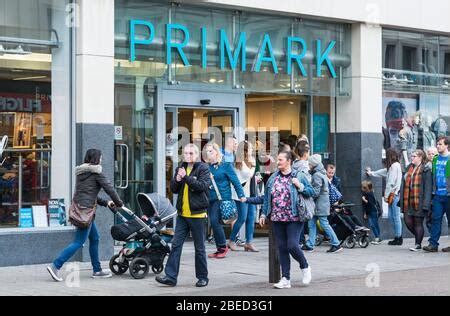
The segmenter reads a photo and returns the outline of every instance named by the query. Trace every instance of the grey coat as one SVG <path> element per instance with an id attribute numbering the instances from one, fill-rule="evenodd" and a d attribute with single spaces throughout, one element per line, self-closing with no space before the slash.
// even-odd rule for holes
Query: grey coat
<path id="1" fill-rule="evenodd" d="M 427 211 L 431 210 L 432 192 L 432 181 L 433 183 L 431 168 L 427 165 L 425 165 L 423 170 L 422 177 L 421 186 L 419 192 L 419 209 L 414 211 L 423 211 L 421 210 Z M 404 202 L 404 191 L 407 173 L 406 172 L 402 180 L 402 184 L 400 192 L 400 199 L 398 205 L 403 211 Z M 411 164 L 405 169 L 409 171 Z"/>
<path id="2" fill-rule="evenodd" d="M 73 198 L 74 202 L 86 207 L 92 207 L 96 201 L 99 205 L 107 207 L 107 201 L 97 196 L 102 188 L 111 198 L 116 205 L 120 207 L 123 203 L 115 190 L 107 178 L 102 174 L 102 165 L 82 164 L 76 168 L 76 183 L 75 192 Z"/>
<path id="3" fill-rule="evenodd" d="M 329 188 L 328 180 L 325 169 L 322 163 L 318 164 L 313 170 L 312 179 L 312 186 L 315 192 L 313 196 L 316 205 L 315 212 L 315 216 L 329 216 L 330 214 Z"/>

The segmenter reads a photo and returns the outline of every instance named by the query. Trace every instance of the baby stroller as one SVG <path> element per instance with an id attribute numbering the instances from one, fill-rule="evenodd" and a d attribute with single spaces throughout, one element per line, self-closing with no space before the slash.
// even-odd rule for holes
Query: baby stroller
<path id="1" fill-rule="evenodd" d="M 368 247 L 369 243 L 369 234 L 367 229 L 355 230 L 344 218 L 345 214 L 351 214 L 351 207 L 355 206 L 355 204 L 349 203 L 341 203 L 332 207 L 332 211 L 329 217 L 329 223 L 338 238 L 341 242 L 341 245 L 347 248 L 351 249 L 355 247 L 357 242 L 362 249 Z M 316 245 L 320 245 L 325 239 L 323 230 L 319 228 L 320 233 L 321 231 L 321 236 L 316 239 Z"/>
<path id="2" fill-rule="evenodd" d="M 148 219 L 148 221 L 143 220 L 126 207 L 118 209 L 111 209 L 124 223 L 116 225 L 111 228 L 111 234 L 114 240 L 125 242 L 122 249 L 110 259 L 109 265 L 112 272 L 117 275 L 125 273 L 128 269 L 132 277 L 136 279 L 142 279 L 147 275 L 150 267 L 151 266 L 153 272 L 157 274 L 162 272 L 164 268 L 164 260 L 166 255 L 170 253 L 169 243 L 172 236 L 162 234 L 161 231 L 169 220 L 175 217 L 177 212 L 168 199 L 156 193 L 145 194 L 138 192 L 137 197 L 138 204 L 142 212 Z M 128 221 L 125 216 L 120 213 L 123 211 L 131 217 Z"/>

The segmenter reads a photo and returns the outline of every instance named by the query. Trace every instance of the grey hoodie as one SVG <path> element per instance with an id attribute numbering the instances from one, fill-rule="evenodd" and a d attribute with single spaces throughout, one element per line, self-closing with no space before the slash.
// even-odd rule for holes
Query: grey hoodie
<path id="1" fill-rule="evenodd" d="M 310 172 L 308 160 L 302 160 L 296 159 L 298 160 L 295 160 L 292 166 L 292 170 L 303 173 L 306 177 L 311 184 L 312 178 Z"/>
<path id="2" fill-rule="evenodd" d="M 313 169 L 312 180 L 312 185 L 314 189 L 315 193 L 313 197 L 314 197 L 316 206 L 315 213 L 316 216 L 329 216 L 330 214 L 329 188 L 329 184 L 325 169 L 322 163 L 320 163 Z"/>

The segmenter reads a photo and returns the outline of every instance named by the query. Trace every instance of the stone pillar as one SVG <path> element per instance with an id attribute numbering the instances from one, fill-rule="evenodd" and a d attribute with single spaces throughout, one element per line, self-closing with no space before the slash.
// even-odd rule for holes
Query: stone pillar
<path id="1" fill-rule="evenodd" d="M 114 0 L 79 0 L 79 25 L 77 32 L 76 61 L 77 65 L 76 78 L 76 111 L 77 133 L 77 165 L 82 163 L 86 150 L 90 148 L 96 148 L 101 150 L 103 155 L 102 165 L 104 174 L 112 183 L 114 175 L 113 169 L 114 165 Z M 110 228 L 114 222 L 112 213 L 107 209 L 99 206 L 96 217 L 96 224 L 100 234 L 100 260 L 108 260 L 113 255 L 113 241 L 110 235 Z M 86 246 L 81 253 L 84 261 L 89 261 L 89 250 Z"/>
<path id="2" fill-rule="evenodd" d="M 352 96 L 348 98 L 338 98 L 336 106 L 336 155 L 337 173 L 342 179 L 343 193 L 345 200 L 356 203 L 354 210 L 357 215 L 361 215 L 362 204 L 360 189 L 361 181 L 367 178 L 364 171 L 367 166 L 377 169 L 382 167 L 382 148 L 383 144 L 382 129 L 382 80 L 381 76 L 382 64 L 382 29 L 379 25 L 359 24 L 353 24 L 351 33 L 352 55 L 351 75 L 352 89 Z M 381 198 L 381 181 L 377 179 L 374 183 L 377 198 Z"/>

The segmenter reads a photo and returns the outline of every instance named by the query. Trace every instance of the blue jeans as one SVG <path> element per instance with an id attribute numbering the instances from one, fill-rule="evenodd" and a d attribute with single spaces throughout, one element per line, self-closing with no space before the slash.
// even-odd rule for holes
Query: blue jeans
<path id="1" fill-rule="evenodd" d="M 380 238 L 381 233 L 378 221 L 378 216 L 377 212 L 372 212 L 372 213 L 368 215 L 369 225 L 375 237 L 376 238 Z"/>
<path id="2" fill-rule="evenodd" d="M 335 246 L 339 246 L 340 242 L 331 226 L 329 224 L 327 216 L 315 216 L 308 222 L 309 234 L 309 239 L 307 242 L 307 246 L 310 248 L 314 248 L 315 244 L 316 237 L 317 231 L 317 227 L 316 223 L 318 219 L 320 221 L 319 222 L 326 235 L 331 238 L 331 245 Z"/>
<path id="3" fill-rule="evenodd" d="M 441 230 L 442 220 L 444 215 L 447 211 L 449 206 L 449 196 L 442 196 L 434 195 L 432 202 L 432 223 L 430 235 L 429 242 L 433 247 L 439 247 L 439 241 L 441 234 Z"/>
<path id="4" fill-rule="evenodd" d="M 243 203 L 238 201 L 236 201 L 238 213 L 237 219 L 233 226 L 233 229 L 230 236 L 230 240 L 235 242 L 238 234 L 243 224 L 245 223 L 245 231 L 246 243 L 248 244 L 252 242 L 253 238 L 255 220 L 256 206 L 252 204 Z"/>
<path id="5" fill-rule="evenodd" d="M 308 263 L 300 247 L 298 242 L 300 237 L 300 232 L 303 231 L 302 226 L 304 226 L 304 222 L 272 222 L 274 235 L 275 235 L 277 249 L 282 271 L 282 276 L 289 280 L 290 280 L 290 254 L 297 261 L 299 262 L 301 270 L 302 269 L 308 268 Z"/>
<path id="6" fill-rule="evenodd" d="M 206 254 L 205 247 L 205 228 L 206 218 L 189 218 L 177 216 L 175 234 L 172 243 L 172 247 L 165 269 L 165 273 L 167 277 L 176 283 L 179 272 L 181 255 L 184 242 L 190 231 L 194 240 L 195 254 L 195 270 L 197 279 L 208 280 L 208 275 Z"/>
<path id="7" fill-rule="evenodd" d="M 94 222 L 93 222 L 89 228 L 83 229 L 77 228 L 75 239 L 70 245 L 65 248 L 53 262 L 54 266 L 58 269 L 61 269 L 65 262 L 67 262 L 78 250 L 82 248 L 87 239 L 89 238 L 89 252 L 94 273 L 102 271 L 99 257 L 99 253 L 98 249 L 99 241 L 99 235 L 98 231 Z"/>
<path id="8" fill-rule="evenodd" d="M 393 203 L 388 205 L 388 212 L 389 210 L 388 216 L 391 221 L 393 225 L 394 230 L 394 234 L 396 238 L 402 237 L 402 226 L 401 217 L 400 215 L 401 211 L 399 207 L 397 205 L 399 201 L 399 195 L 395 195 Z"/>
<path id="9" fill-rule="evenodd" d="M 208 209 L 208 215 L 213 233 L 217 249 L 222 248 L 226 248 L 226 239 L 223 227 L 221 223 L 220 208 L 220 202 L 217 200 L 210 203 Z"/>

